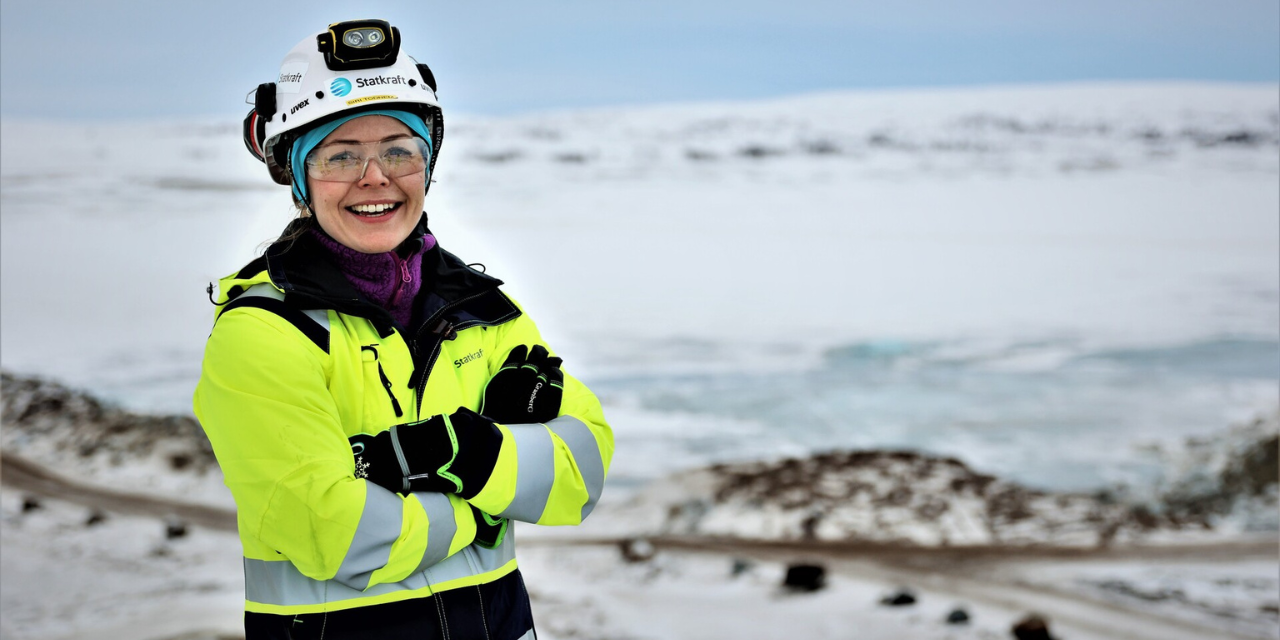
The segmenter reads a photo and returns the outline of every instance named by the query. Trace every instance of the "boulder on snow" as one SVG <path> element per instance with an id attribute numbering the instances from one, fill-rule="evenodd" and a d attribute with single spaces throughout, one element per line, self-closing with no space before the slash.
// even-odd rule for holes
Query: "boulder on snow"
<path id="1" fill-rule="evenodd" d="M 23 497 L 21 508 L 21 513 L 28 513 L 40 509 L 42 506 L 38 498 L 28 495 Z"/>
<path id="2" fill-rule="evenodd" d="M 623 560 L 629 563 L 636 563 L 648 561 L 654 557 L 656 550 L 652 543 L 643 538 L 628 538 L 619 542 L 619 549 Z"/>
<path id="3" fill-rule="evenodd" d="M 171 520 L 166 523 L 166 539 L 173 539 L 185 537 L 188 533 L 188 529 L 186 523 L 178 520 Z"/>
<path id="4" fill-rule="evenodd" d="M 893 607 L 914 605 L 917 601 L 915 594 L 911 590 L 903 588 L 896 591 L 884 597 L 880 600 L 880 604 Z"/>
<path id="5" fill-rule="evenodd" d="M 825 566 L 817 564 L 800 563 L 788 565 L 782 586 L 789 590 L 801 592 L 811 592 L 819 590 L 825 586 L 826 578 Z"/>
<path id="6" fill-rule="evenodd" d="M 1037 614 L 1030 614 L 1013 625 L 1011 632 L 1016 640 L 1055 640 L 1049 631 L 1049 627 L 1047 619 Z"/>

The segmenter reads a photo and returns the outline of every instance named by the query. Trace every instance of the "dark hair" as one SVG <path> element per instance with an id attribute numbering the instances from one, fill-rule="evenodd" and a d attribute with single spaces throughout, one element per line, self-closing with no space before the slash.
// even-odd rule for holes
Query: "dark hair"
<path id="1" fill-rule="evenodd" d="M 266 249 L 274 244 L 287 243 L 285 251 L 289 250 L 295 242 L 313 228 L 318 226 L 316 219 L 309 209 L 299 201 L 295 200 L 294 204 L 297 215 L 292 219 L 278 238 L 266 240 L 259 245 L 259 253 L 265 253 Z"/>

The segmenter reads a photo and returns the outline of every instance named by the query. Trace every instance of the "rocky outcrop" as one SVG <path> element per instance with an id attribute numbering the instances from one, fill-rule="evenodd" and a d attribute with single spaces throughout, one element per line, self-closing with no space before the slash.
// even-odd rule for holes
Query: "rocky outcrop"
<path id="1" fill-rule="evenodd" d="M 45 464 L 63 466 L 71 460 L 108 466 L 118 466 L 145 458 L 161 457 L 172 470 L 201 472 L 217 466 L 212 450 L 197 421 L 191 416 L 158 416 L 138 414 L 108 405 L 87 394 L 50 381 L 0 372 L 0 443 L 6 450 L 36 459 Z"/>
<path id="2" fill-rule="evenodd" d="M 1186 538 L 1184 534 L 1280 530 L 1278 489 L 1280 446 L 1280 413 L 1159 453 L 1167 473 L 1159 484 L 1137 492 L 1131 487 L 1086 494 L 1041 491 L 975 471 L 957 459 L 907 451 L 872 450 L 823 453 L 803 458 L 718 465 L 683 473 L 645 488 L 618 509 L 620 518 L 655 535 L 730 538 L 746 540 L 902 544 L 934 547 L 1031 546 L 1090 548 L 1143 540 Z"/>
<path id="3" fill-rule="evenodd" d="M 1104 546 L 1118 540 L 1132 540 L 1159 529 L 1177 529 L 1185 526 L 1144 509 L 1127 506 L 1093 495 L 1043 492 L 977 472 L 958 460 L 907 451 L 849 451 L 776 461 L 718 465 L 667 481 L 637 496 L 633 508 L 655 507 L 666 496 L 682 496 L 666 506 L 659 533 L 753 539 L 896 543 L 932 546 L 1041 545 L 1084 547 Z"/>
<path id="4" fill-rule="evenodd" d="M 1170 519 L 1201 522 L 1213 526 L 1234 528 L 1246 531 L 1280 531 L 1280 412 L 1231 428 L 1215 437 L 1190 439 L 1178 448 L 1157 451 L 1167 471 L 1158 488 L 1154 509 Z"/>

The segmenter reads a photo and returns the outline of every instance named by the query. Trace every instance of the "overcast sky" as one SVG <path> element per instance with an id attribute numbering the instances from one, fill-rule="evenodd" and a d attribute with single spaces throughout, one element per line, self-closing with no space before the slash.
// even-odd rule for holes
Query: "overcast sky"
<path id="1" fill-rule="evenodd" d="M 299 1 L 284 3 L 239 0 L 102 2 L 97 0 L 4 0 L 0 5 L 0 115 L 88 118 L 220 115 L 243 115 L 243 96 L 260 82 L 271 81 L 286 50 L 335 21 L 366 17 L 385 17 L 402 30 L 406 52 L 434 68 L 445 108 L 459 112 L 499 114 L 568 107 L 764 97 L 825 90 L 1112 79 L 1256 81 L 1280 82 L 1280 3 L 1275 0 L 1058 0 L 792 1 L 719 0 L 459 2 Z"/>

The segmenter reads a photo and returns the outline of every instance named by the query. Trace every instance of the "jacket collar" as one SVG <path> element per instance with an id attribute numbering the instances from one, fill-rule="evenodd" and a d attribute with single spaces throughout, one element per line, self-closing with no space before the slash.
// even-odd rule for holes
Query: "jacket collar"
<path id="1" fill-rule="evenodd" d="M 296 219 L 287 226 L 281 238 L 294 238 L 273 243 L 264 254 L 265 265 L 272 283 L 285 294 L 285 302 L 302 309 L 334 309 L 342 313 L 368 318 L 374 323 L 380 335 L 389 335 L 395 323 L 386 310 L 362 296 L 350 283 L 321 244 L 308 233 L 303 232 L 306 226 L 315 223 L 308 219 Z M 415 322 L 422 322 L 443 307 L 499 287 L 503 282 L 469 267 L 460 259 L 440 247 L 438 243 L 435 247 L 422 253 L 422 289 L 435 295 L 419 295 L 419 309 L 415 309 Z M 428 232 L 424 219 L 409 236 L 416 239 Z"/>

